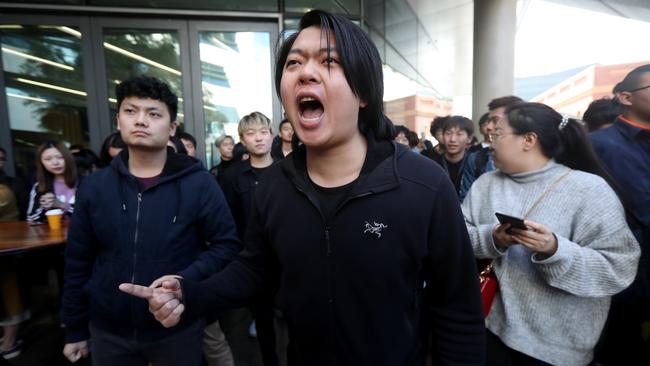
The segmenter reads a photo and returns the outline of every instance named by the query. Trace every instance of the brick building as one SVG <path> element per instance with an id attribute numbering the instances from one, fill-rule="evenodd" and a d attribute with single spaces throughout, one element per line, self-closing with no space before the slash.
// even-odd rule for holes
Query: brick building
<path id="1" fill-rule="evenodd" d="M 403 125 L 415 132 L 420 136 L 424 133 L 426 137 L 430 137 L 429 129 L 432 119 L 437 116 L 444 116 L 452 114 L 452 103 L 449 101 L 440 100 L 432 96 L 414 95 L 390 101 L 384 103 L 386 115 L 397 125 Z"/>

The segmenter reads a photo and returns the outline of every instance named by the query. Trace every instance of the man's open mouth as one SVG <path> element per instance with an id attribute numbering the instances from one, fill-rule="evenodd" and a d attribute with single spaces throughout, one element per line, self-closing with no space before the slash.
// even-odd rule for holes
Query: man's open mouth
<path id="1" fill-rule="evenodd" d="M 299 110 L 301 118 L 307 122 L 313 121 L 317 121 L 323 115 L 324 111 L 323 105 L 317 98 L 310 96 L 307 96 L 299 98 Z"/>

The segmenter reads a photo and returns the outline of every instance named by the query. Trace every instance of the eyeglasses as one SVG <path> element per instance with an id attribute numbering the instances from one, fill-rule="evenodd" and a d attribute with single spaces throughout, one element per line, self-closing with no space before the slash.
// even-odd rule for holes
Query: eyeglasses
<path id="1" fill-rule="evenodd" d="M 646 85 L 648 86 L 641 87 L 627 91 L 631 93 L 639 91 L 650 88 L 650 85 Z"/>
<path id="2" fill-rule="evenodd" d="M 503 137 L 507 135 L 512 135 L 515 133 L 493 133 L 495 134 L 490 134 L 489 136 L 491 140 L 496 142 L 497 141 Z"/>

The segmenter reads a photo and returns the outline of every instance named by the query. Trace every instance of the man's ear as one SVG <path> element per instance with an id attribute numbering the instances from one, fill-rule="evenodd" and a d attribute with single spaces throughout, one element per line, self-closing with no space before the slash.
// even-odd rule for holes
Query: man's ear
<path id="1" fill-rule="evenodd" d="M 533 132 L 530 132 L 523 135 L 524 139 L 523 145 L 524 151 L 528 151 L 532 149 L 537 145 L 539 140 L 537 134 Z"/>
<path id="2" fill-rule="evenodd" d="M 360 108 L 365 108 L 368 104 L 365 100 L 360 100 Z"/>
<path id="3" fill-rule="evenodd" d="M 625 106 L 631 106 L 632 104 L 631 97 L 632 99 L 632 93 L 625 91 L 616 94 L 617 100 L 618 98 L 619 103 Z"/>
<path id="4" fill-rule="evenodd" d="M 119 115 L 120 114 L 116 115 L 116 127 L 119 132 L 120 130 L 120 124 Z"/>
<path id="5" fill-rule="evenodd" d="M 175 136 L 177 129 L 177 125 L 176 121 L 172 121 L 174 122 L 171 122 L 170 131 L 170 136 Z"/>

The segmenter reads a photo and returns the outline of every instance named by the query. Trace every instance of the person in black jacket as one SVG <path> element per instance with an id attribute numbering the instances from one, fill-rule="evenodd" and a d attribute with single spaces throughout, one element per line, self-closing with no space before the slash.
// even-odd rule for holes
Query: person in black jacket
<path id="1" fill-rule="evenodd" d="M 216 273 L 235 257 L 240 248 L 233 220 L 223 195 L 214 179 L 195 158 L 175 153 L 166 147 L 170 135 L 174 133 L 178 99 L 165 84 L 156 78 L 141 76 L 120 83 L 116 88 L 118 112 L 117 124 L 127 148 L 112 161 L 110 166 L 89 176 L 79 187 L 74 214 L 69 227 L 65 256 L 64 285 L 62 307 L 62 321 L 65 326 L 65 345 L 63 353 L 73 363 L 89 353 L 89 338 L 93 365 L 201 365 L 202 320 L 190 319 L 171 329 L 164 328 L 148 313 L 146 304 L 118 291 L 118 284 L 127 281 L 150 283 L 165 274 L 172 273 L 175 277 L 198 281 Z"/>
<path id="2" fill-rule="evenodd" d="M 261 182 L 264 174 L 274 162 L 271 153 L 272 142 L 273 138 L 270 119 L 260 112 L 253 112 L 243 117 L 239 120 L 238 131 L 241 143 L 245 146 L 250 157 L 235 164 L 225 173 L 222 182 L 223 191 L 234 218 L 240 238 L 243 239 L 251 212 L 253 199 L 256 189 Z M 242 308 L 225 313 L 220 318 L 222 328 L 231 347 L 235 364 L 245 364 L 247 359 L 255 357 L 260 353 L 265 366 L 273 366 L 278 364 L 275 348 L 275 334 L 273 322 L 274 308 L 271 300 L 273 293 L 261 296 L 251 304 L 250 309 Z M 256 337 L 259 344 L 259 353 L 255 343 L 251 343 L 248 334 L 252 318 L 256 321 L 252 326 L 256 331 Z"/>
<path id="3" fill-rule="evenodd" d="M 274 161 L 278 161 L 286 157 L 293 149 L 293 143 L 292 143 L 294 132 L 293 128 L 289 120 L 286 118 L 280 122 L 278 129 L 279 129 L 278 134 L 274 139 L 271 154 L 274 160 Z"/>
<path id="4" fill-rule="evenodd" d="M 291 365 L 424 365 L 428 350 L 435 365 L 484 365 L 485 330 L 476 270 L 470 242 L 454 189 L 443 170 L 430 160 L 392 142 L 392 123 L 383 113 L 383 91 L 381 58 L 371 40 L 359 27 L 342 17 L 316 10 L 303 15 L 298 32 L 288 37 L 277 53 L 275 83 L 288 117 L 303 145 L 266 172 L 264 180 L 257 189 L 245 239 L 245 250 L 221 273 L 203 281 L 170 278 L 155 288 L 126 283 L 119 285 L 122 291 L 146 299 L 154 316 L 165 326 L 171 327 L 217 308 L 227 308 L 243 303 L 268 287 L 277 288 L 276 305 L 283 313 L 289 330 L 288 358 Z"/>

